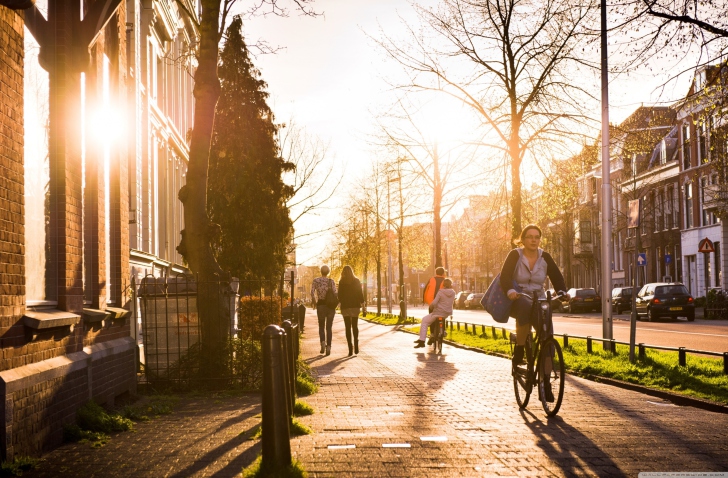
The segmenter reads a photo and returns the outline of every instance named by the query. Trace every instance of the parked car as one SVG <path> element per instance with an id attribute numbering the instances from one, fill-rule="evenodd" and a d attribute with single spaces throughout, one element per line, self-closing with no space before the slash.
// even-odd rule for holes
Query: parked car
<path id="1" fill-rule="evenodd" d="M 625 310 L 631 310 L 632 306 L 632 287 L 619 287 L 612 290 L 611 301 L 613 311 L 617 314 L 621 314 Z"/>
<path id="2" fill-rule="evenodd" d="M 470 293 L 464 303 L 464 308 L 469 309 L 482 309 L 480 302 L 484 295 L 484 293 Z"/>
<path id="3" fill-rule="evenodd" d="M 465 308 L 464 304 L 467 298 L 471 293 L 470 291 L 461 291 L 456 294 L 454 301 L 453 307 L 456 309 L 461 309 Z"/>
<path id="4" fill-rule="evenodd" d="M 644 316 L 649 322 L 664 316 L 675 320 L 679 317 L 686 317 L 688 321 L 694 321 L 695 317 L 695 301 L 686 288 L 682 283 L 648 283 L 641 288 L 636 297 L 636 305 L 637 317 Z"/>
<path id="5" fill-rule="evenodd" d="M 599 296 L 594 288 L 572 288 L 567 291 L 568 298 L 562 301 L 562 308 L 565 312 L 574 313 L 579 310 L 584 311 L 595 310 L 593 311 L 601 312 L 601 297 Z"/>

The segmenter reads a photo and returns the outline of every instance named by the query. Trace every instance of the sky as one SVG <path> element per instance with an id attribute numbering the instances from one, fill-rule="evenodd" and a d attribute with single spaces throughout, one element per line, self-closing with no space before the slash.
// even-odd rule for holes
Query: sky
<path id="1" fill-rule="evenodd" d="M 254 61 L 268 85 L 271 106 L 279 121 L 287 122 L 292 118 L 310 134 L 329 144 L 329 158 L 342 172 L 344 180 L 333 205 L 340 205 L 342 199 L 362 178 L 375 153 L 368 141 L 374 129 L 375 115 L 391 101 L 391 90 L 384 78 L 390 76 L 392 65 L 367 35 L 380 39 L 380 28 L 390 36 L 405 38 L 402 20 L 416 22 L 410 2 L 403 0 L 317 0 L 312 7 L 322 15 L 313 18 L 302 16 L 291 8 L 288 18 L 270 16 L 245 20 L 244 31 L 248 45 L 260 40 L 283 49 L 274 54 L 257 55 Z M 687 90 L 686 80 L 673 83 L 667 91 L 657 89 L 667 79 L 665 74 L 673 65 L 661 64 L 651 70 L 610 78 L 610 122 L 619 123 L 642 104 L 649 105 L 667 99 L 674 100 Z M 299 247 L 297 258 L 298 263 L 316 264 L 317 256 L 326 248 L 326 236 Z M 322 217 L 312 217 L 296 225 L 298 233 L 314 230 L 334 221 L 337 212 L 335 207 L 325 211 Z M 425 4 L 435 4 L 435 0 L 425 0 Z M 592 81 L 598 85 L 598 77 Z"/>

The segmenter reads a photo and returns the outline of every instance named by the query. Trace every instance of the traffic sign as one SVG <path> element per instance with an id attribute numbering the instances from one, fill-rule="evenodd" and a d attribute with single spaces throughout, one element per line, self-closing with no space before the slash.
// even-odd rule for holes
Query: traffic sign
<path id="1" fill-rule="evenodd" d="M 640 266 L 646 266 L 647 264 L 647 260 L 646 253 L 639 253 L 638 256 L 637 260 L 637 264 Z"/>
<path id="2" fill-rule="evenodd" d="M 672 261 L 671 255 L 670 254 L 666 254 L 664 258 L 666 264 L 670 264 Z"/>
<path id="3" fill-rule="evenodd" d="M 711 253 L 715 252 L 714 246 L 712 241 L 711 241 L 707 238 L 702 239 L 699 244 L 698 252 L 707 253 Z"/>

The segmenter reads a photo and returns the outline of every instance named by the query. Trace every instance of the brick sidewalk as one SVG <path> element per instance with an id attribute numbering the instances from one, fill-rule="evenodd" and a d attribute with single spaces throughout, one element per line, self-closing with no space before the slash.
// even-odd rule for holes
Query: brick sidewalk
<path id="1" fill-rule="evenodd" d="M 666 403 L 652 397 L 572 377 L 567 379 L 564 403 L 558 417 L 548 420 L 536 400 L 523 412 L 516 406 L 507 360 L 446 346 L 442 357 L 433 356 L 428 349 L 412 349 L 414 336 L 386 327 L 360 321 L 360 354 L 349 359 L 340 316 L 335 317 L 333 351 L 329 357 L 320 356 L 315 316 L 309 312 L 302 353 L 319 377 L 320 392 L 304 399 L 316 409 L 317 414 L 299 419 L 316 430 L 313 435 L 291 439 L 292 450 L 312 477 L 459 476 L 623 476 L 636 476 L 639 471 L 728 471 L 728 416 Z M 216 399 L 184 398 L 174 414 L 136 425 L 137 432 L 119 434 L 100 450 L 81 444 L 68 444 L 46 455 L 40 469 L 24 475 L 32 477 L 80 476 L 131 476 L 138 477 L 235 476 L 260 453 L 260 442 L 245 440 L 248 433 L 260 420 L 260 396 L 254 394 Z"/>

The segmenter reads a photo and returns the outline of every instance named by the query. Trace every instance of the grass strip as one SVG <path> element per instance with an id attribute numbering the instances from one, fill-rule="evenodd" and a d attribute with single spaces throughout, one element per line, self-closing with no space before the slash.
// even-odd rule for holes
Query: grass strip
<path id="1" fill-rule="evenodd" d="M 242 474 L 243 478 L 306 478 L 308 475 L 300 462 L 296 459 L 292 459 L 292 463 L 286 466 L 282 466 L 277 464 L 273 464 L 267 467 L 262 467 L 262 458 L 260 455 L 252 464 L 243 470 Z"/>
<path id="2" fill-rule="evenodd" d="M 3 461 L 0 465 L 0 477 L 22 476 L 24 471 L 28 471 L 32 469 L 37 468 L 40 461 L 39 459 L 26 456 L 19 456 L 10 461 Z"/>
<path id="3" fill-rule="evenodd" d="M 375 323 L 382 325 L 403 325 L 398 314 L 384 314 L 377 316 L 376 313 L 372 313 L 368 312 L 365 316 L 363 314 L 359 317 L 370 322 Z M 407 324 L 414 324 L 419 323 L 422 321 L 413 317 L 408 317 L 406 323 Z"/>
<path id="4" fill-rule="evenodd" d="M 728 405 L 728 375 L 723 374 L 722 359 L 687 355 L 685 368 L 678 365 L 678 352 L 673 352 L 647 349 L 644 358 L 637 358 L 634 364 L 629 362 L 629 346 L 617 344 L 616 354 L 595 346 L 592 353 L 586 353 L 586 340 L 570 338 L 568 347 L 563 347 L 564 360 L 567 368 L 572 373 L 610 378 L 651 388 Z M 468 331 L 453 329 L 448 331 L 448 339 L 463 345 L 483 350 L 487 352 L 511 356 L 509 339 L 503 339 L 500 328 L 496 328 L 496 338 L 493 338 L 490 326 L 486 326 L 486 335 L 482 334 L 482 327 L 477 325 L 477 334 L 472 334 L 472 324 Z M 413 332 L 419 332 L 419 326 L 404 328 Z M 556 337 L 559 343 L 563 346 L 563 338 Z"/>

